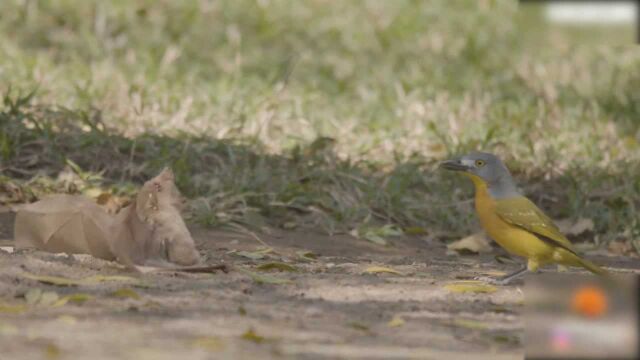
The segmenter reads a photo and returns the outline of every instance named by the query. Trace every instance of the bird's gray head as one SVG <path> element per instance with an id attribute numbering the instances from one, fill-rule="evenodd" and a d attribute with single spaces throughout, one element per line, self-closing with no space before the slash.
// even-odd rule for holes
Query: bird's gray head
<path id="1" fill-rule="evenodd" d="M 479 152 L 474 152 L 449 160 L 442 162 L 441 167 L 450 170 L 462 172 L 470 177 L 476 186 L 486 185 L 491 195 L 495 198 L 505 198 L 519 195 L 516 186 L 508 169 L 497 156 L 489 153 Z"/>

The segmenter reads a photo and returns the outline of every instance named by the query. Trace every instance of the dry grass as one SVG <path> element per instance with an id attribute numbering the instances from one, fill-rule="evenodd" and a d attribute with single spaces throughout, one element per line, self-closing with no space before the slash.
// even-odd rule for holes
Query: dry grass
<path id="1" fill-rule="evenodd" d="M 470 211 L 470 187 L 462 180 L 436 170 L 438 160 L 475 148 L 499 153 L 513 170 L 524 190 L 555 217 L 589 217 L 596 222 L 595 242 L 638 240 L 640 227 L 636 210 L 640 204 L 639 85 L 640 54 L 632 48 L 613 48 L 597 44 L 578 46 L 563 38 L 541 48 L 526 45 L 533 34 L 523 32 L 512 1 L 288 1 L 284 0 L 115 2 L 55 0 L 39 1 L 6 0 L 0 4 L 0 81 L 8 85 L 0 117 L 3 189 L 22 189 L 27 200 L 49 191 L 74 191 L 56 177 L 70 159 L 86 179 L 79 189 L 106 186 L 124 194 L 167 163 L 174 167 L 182 191 L 191 198 L 192 219 L 216 226 L 232 223 L 259 228 L 263 225 L 318 228 L 331 233 L 390 225 L 443 238 L 465 235 L 477 225 Z M 35 97 L 24 95 L 37 88 Z"/>

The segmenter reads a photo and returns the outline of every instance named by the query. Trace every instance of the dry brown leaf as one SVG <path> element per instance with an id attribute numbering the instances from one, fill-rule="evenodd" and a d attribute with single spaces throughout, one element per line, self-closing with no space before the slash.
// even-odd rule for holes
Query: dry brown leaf
<path id="1" fill-rule="evenodd" d="M 483 232 L 479 232 L 452 243 L 447 246 L 448 250 L 456 251 L 461 254 L 475 254 L 491 252 L 492 250 L 491 246 L 484 233 Z"/>
<path id="2" fill-rule="evenodd" d="M 160 174 L 143 185 L 132 204 L 113 216 L 87 197 L 67 195 L 55 195 L 34 203 L 18 207 L 15 223 L 16 248 L 35 248 L 56 253 L 87 254 L 107 260 L 116 260 L 131 268 L 138 265 L 167 266 L 169 262 L 181 265 L 193 265 L 201 261 L 193 240 L 180 214 L 182 198 L 174 183 L 174 176 L 170 169 L 165 169 Z"/>
<path id="3" fill-rule="evenodd" d="M 130 199 L 124 197 L 116 196 L 108 192 L 101 192 L 96 198 L 96 203 L 102 207 L 110 214 L 115 214 L 119 212 L 123 208 L 130 203 Z"/>

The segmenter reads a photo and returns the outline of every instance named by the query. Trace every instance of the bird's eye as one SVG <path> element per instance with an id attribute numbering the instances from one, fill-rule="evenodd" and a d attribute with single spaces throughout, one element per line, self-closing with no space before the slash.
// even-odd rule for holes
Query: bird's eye
<path id="1" fill-rule="evenodd" d="M 485 161 L 481 160 L 477 160 L 476 159 L 475 164 L 477 167 L 481 167 L 485 165 Z"/>

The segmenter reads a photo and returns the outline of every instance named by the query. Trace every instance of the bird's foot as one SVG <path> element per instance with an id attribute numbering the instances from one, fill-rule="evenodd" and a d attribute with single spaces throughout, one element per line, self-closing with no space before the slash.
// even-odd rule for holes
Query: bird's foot
<path id="1" fill-rule="evenodd" d="M 496 278 L 483 276 L 473 277 L 474 280 L 479 281 L 485 282 L 492 285 L 497 285 L 502 286 L 507 285 L 511 283 L 513 279 L 507 278 Z"/>

